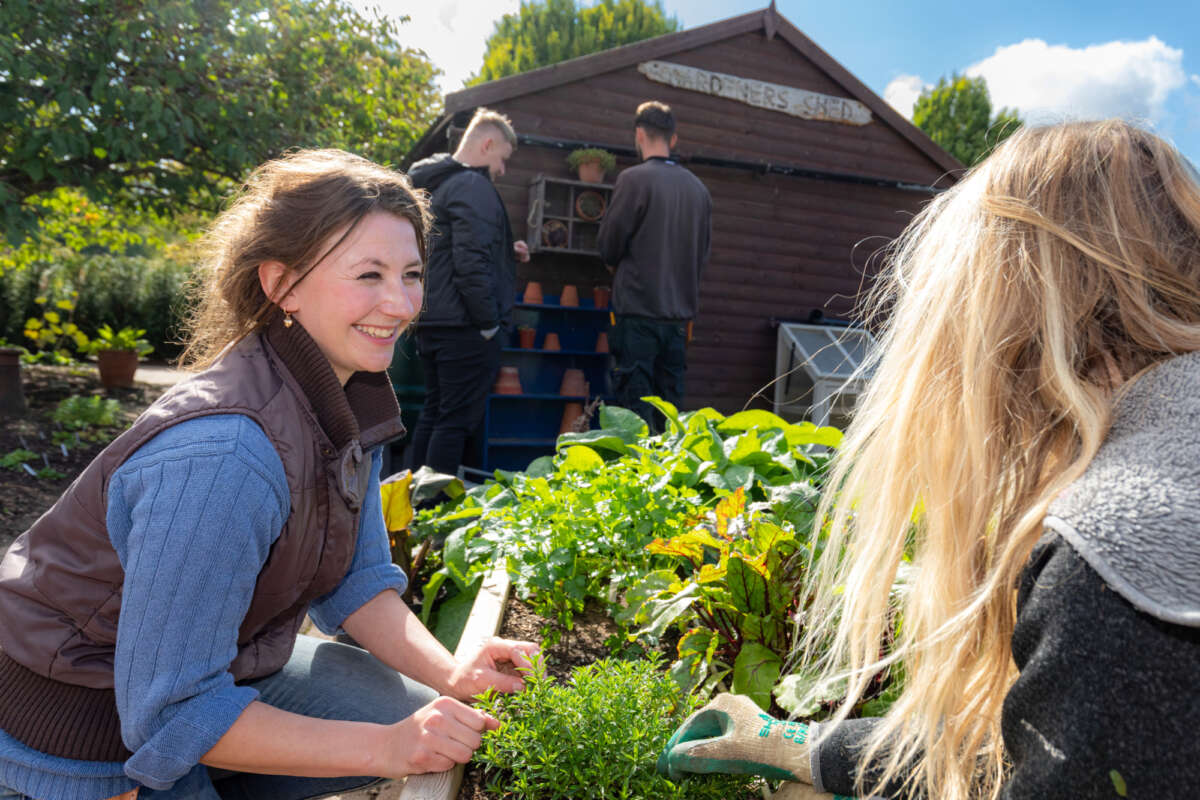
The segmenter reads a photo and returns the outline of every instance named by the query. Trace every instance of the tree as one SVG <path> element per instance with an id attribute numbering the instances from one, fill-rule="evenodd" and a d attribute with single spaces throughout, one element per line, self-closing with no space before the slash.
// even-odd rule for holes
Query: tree
<path id="1" fill-rule="evenodd" d="M 913 123 L 966 166 L 973 166 L 989 154 L 991 150 L 1023 124 L 1014 109 L 1000 108 L 993 117 L 990 95 L 984 77 L 971 78 L 954 74 L 949 79 L 942 77 L 936 86 L 921 93 L 913 108 Z"/>
<path id="2" fill-rule="evenodd" d="M 20 243 L 45 213 L 36 198 L 59 187 L 76 187 L 101 204 L 165 213 L 191 208 L 214 211 L 230 182 L 240 182 L 251 167 L 294 146 L 338 146 L 384 162 L 399 160 L 441 109 L 434 81 L 437 72 L 424 54 L 399 45 L 397 22 L 363 17 L 343 0 L 5 0 L 0 7 L 0 222 L 11 245 Z"/>
<path id="3" fill-rule="evenodd" d="M 505 14 L 496 24 L 486 43 L 483 64 L 478 74 L 466 83 L 473 84 L 495 79 L 680 30 L 677 18 L 667 16 L 659 0 L 600 0 L 592 6 L 581 6 L 577 0 L 522 0 L 518 14 Z"/>

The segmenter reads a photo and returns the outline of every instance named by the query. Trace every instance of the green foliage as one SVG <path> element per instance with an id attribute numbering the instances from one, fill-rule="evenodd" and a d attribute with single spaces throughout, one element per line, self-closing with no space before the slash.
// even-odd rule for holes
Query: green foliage
<path id="1" fill-rule="evenodd" d="M 806 423 L 793 425 L 766 411 L 748 411 L 726 417 L 711 408 L 680 414 L 670 404 L 654 399 L 671 425 L 669 432 L 651 437 L 642 419 L 629 410 L 605 405 L 600 411 L 601 429 L 559 436 L 557 456 L 538 459 L 523 473 L 498 473 L 495 480 L 470 490 L 459 500 L 419 514 L 413 525 L 414 537 L 445 538 L 443 569 L 426 584 L 424 614 L 430 613 L 437 593 L 446 580 L 467 591 L 497 562 L 506 563 L 517 595 L 568 631 L 589 597 L 614 606 L 619 596 L 651 571 L 672 566 L 673 560 L 646 549 L 656 538 L 668 539 L 691 530 L 707 508 L 740 489 L 761 506 L 764 519 L 800 530 L 811 528 L 816 494 L 812 484 L 823 474 L 828 457 L 822 447 L 839 443 L 840 432 Z"/>
<path id="2" fill-rule="evenodd" d="M 95 201 L 170 214 L 189 208 L 216 209 L 223 194 L 256 164 L 298 145 L 340 147 L 384 163 L 399 160 L 439 111 L 434 68 L 423 53 L 402 45 L 398 24 L 384 18 L 367 18 L 344 0 L 121 0 L 8 0 L 0 6 L 0 76 L 0 225 L 11 244 L 19 244 L 46 213 L 36 199 L 58 187 L 77 187 Z"/>
<path id="3" fill-rule="evenodd" d="M 601 148 L 579 148 L 571 152 L 566 159 L 570 169 L 577 170 L 582 163 L 598 162 L 606 172 L 610 172 L 616 167 L 616 158 L 609 152 Z"/>
<path id="4" fill-rule="evenodd" d="M 804 595 L 798 589 L 811 552 L 793 529 L 768 521 L 762 511 L 747 511 L 743 488 L 723 499 L 694 529 L 666 540 L 656 539 L 648 551 L 672 558 L 674 567 L 649 573 L 627 596 L 628 607 L 620 617 L 641 626 L 636 634 L 659 638 L 670 625 L 683 632 L 673 673 L 683 685 L 703 685 L 706 692 L 719 681 L 731 675 L 733 692 L 749 696 L 764 710 L 768 709 L 785 660 L 792 650 L 795 612 L 803 606 Z"/>
<path id="5" fill-rule="evenodd" d="M 168 357 L 178 353 L 180 315 L 185 307 L 184 293 L 193 271 L 188 254 L 192 232 L 186 229 L 178 232 L 144 221 L 134 228 L 138 239 L 123 243 L 107 240 L 121 252 L 108 251 L 103 227 L 75 228 L 53 243 L 46 239 L 39 245 L 29 238 L 21 248 L 0 249 L 0 263 L 7 259 L 8 267 L 0 270 L 0 334 L 11 339 L 24 338 L 25 320 L 42 314 L 43 306 L 51 307 L 59 300 L 69 300 L 74 304 L 72 322 L 82 330 L 95 330 L 101 326 L 142 328 L 154 350 Z M 73 215 L 73 211 L 56 211 L 46 220 L 59 223 L 61 214 Z M 97 217 L 106 221 L 114 218 L 106 210 L 97 210 Z M 48 298 L 48 303 L 38 303 L 38 298 Z"/>
<path id="6" fill-rule="evenodd" d="M 502 721 L 499 730 L 487 732 L 473 759 L 488 769 L 490 791 L 515 800 L 540 800 L 602 798 L 729 800 L 752 797 L 754 778 L 730 775 L 697 776 L 679 785 L 656 773 L 655 766 L 659 754 L 677 725 L 703 701 L 695 695 L 682 696 L 674 682 L 660 672 L 655 660 L 622 661 L 607 659 L 576 669 L 566 687 L 547 676 L 540 659 L 535 658 L 533 670 L 526 670 L 526 690 L 515 695 L 485 694 L 481 707 Z"/>
<path id="7" fill-rule="evenodd" d="M 93 354 L 109 350 L 135 350 L 139 357 L 143 357 L 153 351 L 153 347 L 143 337 L 146 333 L 145 329 L 125 327 L 115 331 L 108 325 L 102 325 L 94 338 L 81 348 L 82 351 Z"/>
<path id="8" fill-rule="evenodd" d="M 21 464 L 36 458 L 37 454 L 26 449 L 18 449 L 9 452 L 0 458 L 0 468 L 10 469 L 18 472 L 21 468 Z"/>
<path id="9" fill-rule="evenodd" d="M 484 82 L 557 63 L 569 59 L 628 44 L 679 30 L 681 26 L 675 16 L 668 17 L 659 0 L 601 0 L 590 6 L 581 5 L 577 0 L 522 0 L 519 12 L 502 16 L 486 43 L 484 58 L 479 74 L 467 81 L 468 85 Z"/>
<path id="10" fill-rule="evenodd" d="M 120 411 L 120 405 L 117 400 L 96 395 L 86 396 L 73 395 L 62 399 L 52 415 L 52 420 L 67 430 L 80 431 L 100 427 L 111 427 L 118 424 L 117 416 Z"/>
<path id="11" fill-rule="evenodd" d="M 90 341 L 73 320 L 78 292 L 72 290 L 69 297 L 51 301 L 52 297 L 40 296 L 34 298 L 34 302 L 41 310 L 40 316 L 31 316 L 25 321 L 23 335 L 29 341 L 32 351 L 21 359 L 28 363 L 48 363 L 65 366 L 75 361 L 67 348 L 72 347 L 77 351 L 83 352 Z"/>
<path id="12" fill-rule="evenodd" d="M 934 88 L 923 91 L 914 106 L 912 121 L 939 145 L 965 165 L 971 167 L 983 160 L 996 146 L 1024 124 L 1013 109 L 1001 108 L 993 115 L 992 105 L 985 79 L 981 77 L 971 78 L 954 74 L 949 79 L 942 77 Z"/>
<path id="13" fill-rule="evenodd" d="M 28 466 L 26 462 L 37 458 L 37 454 L 31 451 L 23 449 L 19 449 L 9 452 L 0 458 L 0 468 L 5 468 L 15 471 L 26 471 L 39 480 L 57 480 L 65 477 L 65 474 L 52 468 L 48 464 L 36 470 Z"/>

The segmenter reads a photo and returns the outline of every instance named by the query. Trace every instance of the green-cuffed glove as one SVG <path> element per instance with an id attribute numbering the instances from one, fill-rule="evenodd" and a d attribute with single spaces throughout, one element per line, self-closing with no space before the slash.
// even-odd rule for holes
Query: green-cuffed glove
<path id="1" fill-rule="evenodd" d="M 718 773 L 755 774 L 770 780 L 811 783 L 810 752 L 808 742 L 808 724 L 782 721 L 762 712 L 754 702 L 744 695 L 722 694 L 688 717 L 670 738 L 657 762 L 657 771 L 677 781 L 690 773 Z"/>

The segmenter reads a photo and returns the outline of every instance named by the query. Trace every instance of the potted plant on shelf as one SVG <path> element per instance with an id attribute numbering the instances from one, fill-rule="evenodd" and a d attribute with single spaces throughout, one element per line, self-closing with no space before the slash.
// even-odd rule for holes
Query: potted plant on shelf
<path id="1" fill-rule="evenodd" d="M 606 173 L 612 171 L 616 164 L 614 155 L 601 148 L 581 148 L 573 151 L 568 155 L 567 162 L 569 167 L 577 172 L 580 181 L 591 183 L 602 183 Z"/>
<path id="2" fill-rule="evenodd" d="M 96 335 L 85 347 L 88 354 L 96 354 L 101 383 L 108 388 L 120 387 L 127 388 L 132 387 L 135 373 L 140 359 L 151 352 L 154 348 L 143 338 L 145 330 L 126 327 L 114 332 L 108 324 L 99 327 Z"/>

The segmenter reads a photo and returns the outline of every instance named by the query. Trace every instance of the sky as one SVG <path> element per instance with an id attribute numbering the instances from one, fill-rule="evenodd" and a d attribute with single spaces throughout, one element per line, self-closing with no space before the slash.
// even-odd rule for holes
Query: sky
<path id="1" fill-rule="evenodd" d="M 968 0 L 778 0 L 777 11 L 907 118 L 920 90 L 955 72 L 987 79 L 994 107 L 1014 107 L 1026 122 L 1048 122 L 1116 116 L 1141 122 L 1174 143 L 1195 164 L 1200 165 L 1200 0 L 1052 0 L 979 3 Z M 376 7 L 389 16 L 409 15 L 399 34 L 406 44 L 424 50 L 443 72 L 439 84 L 445 93 L 458 89 L 480 67 L 485 40 L 501 15 L 517 11 L 520 0 L 352 0 L 361 8 Z M 664 0 L 663 7 L 688 29 L 765 7 L 767 0 Z"/>

